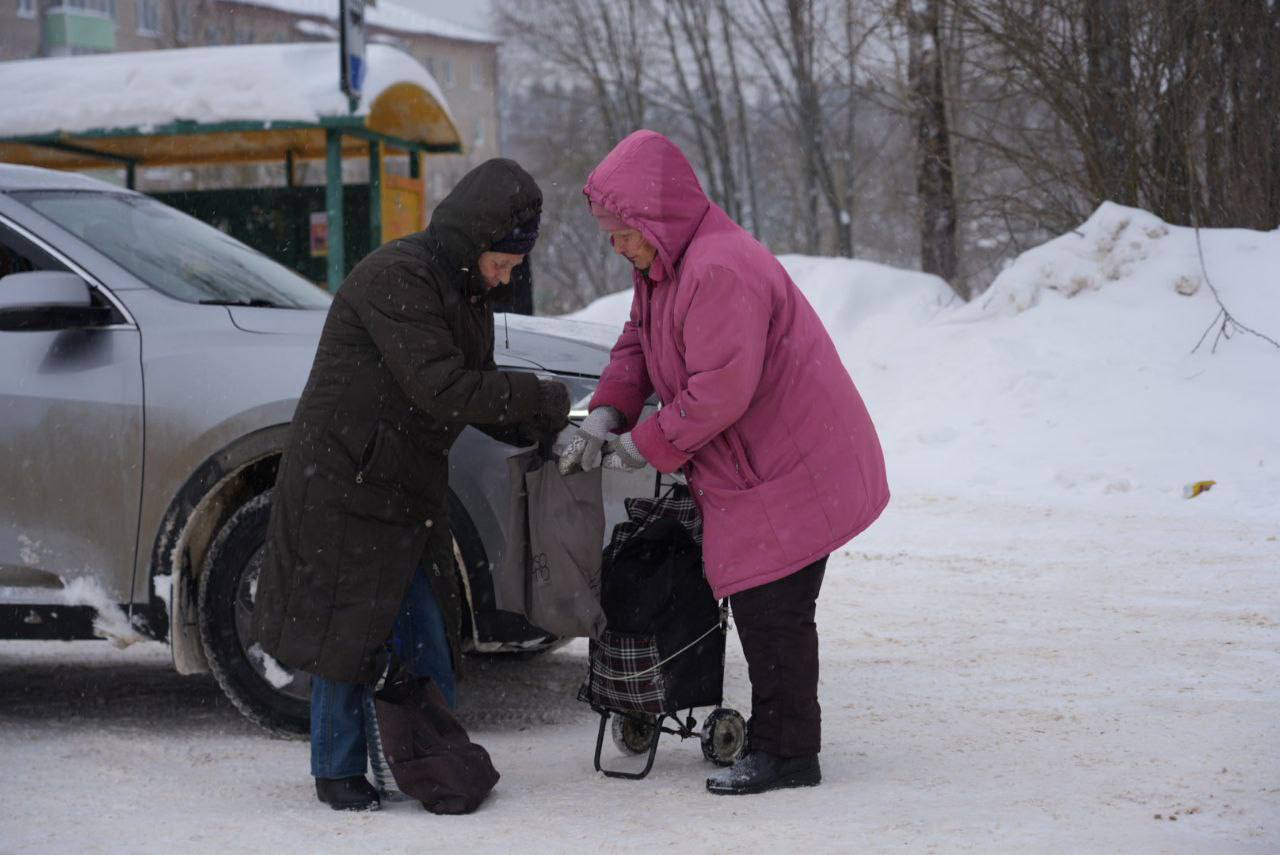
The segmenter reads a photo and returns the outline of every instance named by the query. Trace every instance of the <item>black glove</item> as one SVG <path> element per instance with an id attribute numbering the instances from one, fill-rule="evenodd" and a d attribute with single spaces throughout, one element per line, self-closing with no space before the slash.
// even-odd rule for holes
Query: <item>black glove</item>
<path id="1" fill-rule="evenodd" d="M 568 415 L 571 404 L 568 387 L 557 381 L 539 379 L 538 410 L 531 424 L 537 434 L 554 438 L 568 423 Z"/>

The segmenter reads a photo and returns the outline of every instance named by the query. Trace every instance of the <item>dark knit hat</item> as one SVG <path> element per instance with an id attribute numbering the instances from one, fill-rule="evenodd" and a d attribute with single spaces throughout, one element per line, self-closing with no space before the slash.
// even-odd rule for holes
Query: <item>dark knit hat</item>
<path id="1" fill-rule="evenodd" d="M 533 248 L 539 233 L 540 214 L 536 214 L 527 220 L 521 223 L 505 236 L 498 240 L 494 241 L 490 247 L 491 251 L 511 254 L 524 255 L 529 253 Z"/>

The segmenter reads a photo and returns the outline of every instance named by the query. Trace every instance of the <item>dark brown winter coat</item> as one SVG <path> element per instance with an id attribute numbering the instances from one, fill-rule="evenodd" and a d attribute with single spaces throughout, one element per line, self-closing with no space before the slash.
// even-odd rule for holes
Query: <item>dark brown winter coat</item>
<path id="1" fill-rule="evenodd" d="M 538 381 L 532 374 L 495 370 L 493 317 L 476 264 L 481 252 L 541 209 L 541 192 L 531 177 L 513 161 L 494 159 L 469 172 L 437 208 L 427 230 L 389 243 L 364 258 L 341 285 L 329 311 L 309 379 L 300 400 L 276 483 L 263 568 L 257 588 L 253 633 L 264 651 L 283 664 L 341 682 L 367 682 L 377 678 L 384 662 L 385 643 L 419 561 L 426 565 L 456 648 L 461 611 L 447 515 L 448 451 L 468 423 L 510 441 L 538 415 Z"/>

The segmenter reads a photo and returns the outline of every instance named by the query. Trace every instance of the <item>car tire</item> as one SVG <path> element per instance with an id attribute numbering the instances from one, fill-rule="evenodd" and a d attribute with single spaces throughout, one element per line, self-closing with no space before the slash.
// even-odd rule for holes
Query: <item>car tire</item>
<path id="1" fill-rule="evenodd" d="M 309 733 L 310 675 L 286 668 L 265 655 L 250 638 L 253 603 L 264 550 L 271 507 L 271 490 L 257 495 L 236 510 L 222 526 L 207 553 L 198 600 L 199 630 L 211 673 L 232 703 L 251 721 L 279 735 L 295 737 Z"/>

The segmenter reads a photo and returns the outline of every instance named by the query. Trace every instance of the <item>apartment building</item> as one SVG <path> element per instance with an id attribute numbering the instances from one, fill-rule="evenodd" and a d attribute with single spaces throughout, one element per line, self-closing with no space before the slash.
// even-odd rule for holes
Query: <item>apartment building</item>
<path id="1" fill-rule="evenodd" d="M 337 0 L 0 0 L 0 62 L 50 56 L 239 44 L 337 40 Z M 470 167 L 499 154 L 498 40 L 488 34 L 427 16 L 388 0 L 367 6 L 366 31 L 369 41 L 391 44 L 412 55 L 434 74 L 458 124 L 466 150 L 462 155 L 434 156 L 428 174 L 428 196 L 433 205 Z M 335 70 L 339 60 L 335 49 Z"/>

